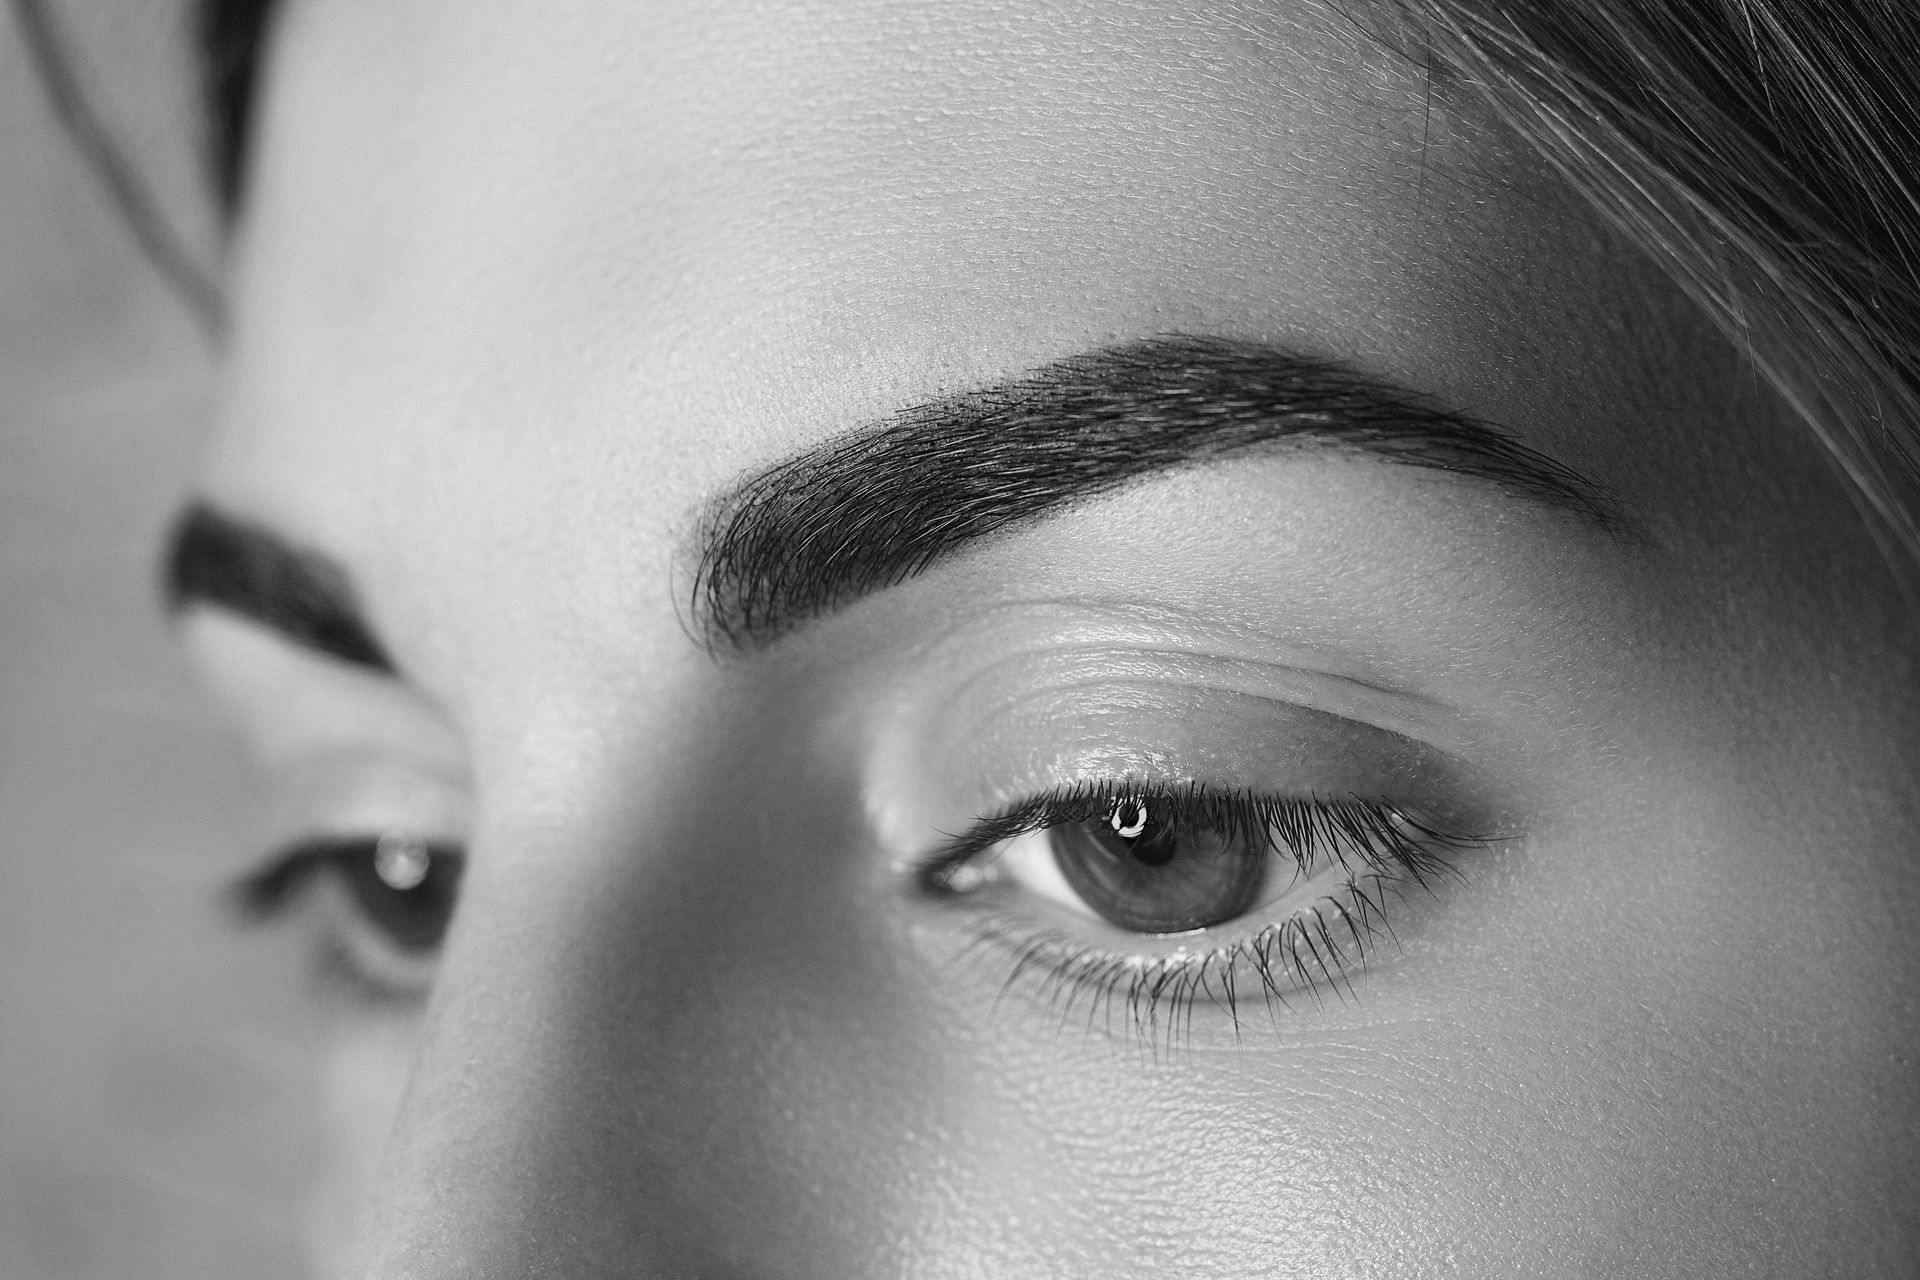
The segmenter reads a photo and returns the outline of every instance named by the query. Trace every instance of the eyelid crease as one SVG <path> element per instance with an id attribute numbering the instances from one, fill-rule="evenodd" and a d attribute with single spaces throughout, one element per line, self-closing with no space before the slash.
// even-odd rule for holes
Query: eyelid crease
<path id="1" fill-rule="evenodd" d="M 1005 692 L 967 681 L 966 692 L 927 706 L 909 706 L 871 725 L 861 791 L 869 828 L 882 846 L 902 852 L 921 849 L 925 832 L 970 811 L 995 810 L 1045 788 L 1124 777 L 1141 785 L 1179 785 L 1197 777 L 1217 787 L 1262 791 L 1371 789 L 1388 782 L 1407 800 L 1472 814 L 1496 815 L 1512 806 L 1498 772 L 1490 769 L 1470 732 L 1443 736 L 1420 723 L 1321 698 L 1244 694 L 1233 681 L 1220 688 L 1116 681 L 1098 665 L 1086 681 Z M 1022 662 L 1001 664 L 1025 680 Z"/>
<path id="2" fill-rule="evenodd" d="M 976 694 L 999 671 L 1015 665 L 1032 678 L 1024 700 L 1077 689 L 1133 687 L 1237 695 L 1294 709 L 1316 712 L 1398 735 L 1459 757 L 1485 745 L 1487 730 L 1462 713 L 1434 699 L 1389 689 L 1366 681 L 1281 660 L 1201 653 L 1188 649 L 1113 649 L 1091 644 L 1008 658 L 976 672 L 955 688 L 954 701 Z"/>
<path id="3" fill-rule="evenodd" d="M 1141 603 L 1048 597 L 999 602 L 903 652 L 898 668 L 906 674 L 894 682 L 903 702 L 930 674 L 962 673 L 938 690 L 942 706 L 978 706 L 981 690 L 1000 680 L 1037 689 L 1050 669 L 1073 674 L 1075 683 L 1094 682 L 1129 667 L 1156 682 L 1245 695 L 1366 723 L 1460 757 L 1482 751 L 1499 737 L 1497 725 L 1368 663 L 1242 627 L 1225 626 L 1179 609 Z"/>
<path id="4" fill-rule="evenodd" d="M 1116 652 L 1173 653 L 1311 672 L 1389 695 L 1442 704 L 1374 662 L 1368 662 L 1242 624 L 1228 624 L 1185 608 L 1131 598 L 1047 595 L 997 601 L 972 611 L 963 621 L 917 644 L 910 653 L 916 665 L 941 661 L 946 651 L 1001 652 L 1022 657 L 1042 651 L 1107 646 Z"/>

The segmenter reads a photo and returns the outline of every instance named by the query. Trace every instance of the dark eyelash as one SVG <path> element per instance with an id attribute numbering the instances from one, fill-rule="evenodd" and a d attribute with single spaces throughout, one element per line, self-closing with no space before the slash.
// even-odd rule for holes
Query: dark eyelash
<path id="1" fill-rule="evenodd" d="M 1053 932 L 1039 933 L 1009 914 L 987 911 L 973 929 L 972 947 L 1000 951 L 1013 961 L 1000 989 L 1002 998 L 1030 974 L 1040 974 L 1036 998 L 1064 1022 L 1084 1008 L 1087 1027 L 1115 1034 L 1115 1005 L 1125 1012 L 1120 1030 L 1169 1051 L 1191 1030 L 1194 1007 L 1204 1001 L 1223 1005 L 1238 1039 L 1244 999 L 1257 993 L 1271 1017 L 1297 993 L 1319 1004 L 1324 988 L 1344 1000 L 1352 995 L 1351 965 L 1363 962 L 1380 936 L 1395 941 L 1383 900 L 1409 884 L 1430 892 L 1439 880 L 1462 878 L 1449 852 L 1492 843 L 1492 838 L 1450 832 L 1389 802 L 1359 798 L 1276 798 L 1242 790 L 1216 791 L 1195 783 L 1166 786 L 1129 782 L 1086 783 L 1028 798 L 947 841 L 918 866 L 922 891 L 954 903 L 968 896 L 957 875 L 1003 842 L 1028 833 L 1102 817 L 1117 803 L 1145 801 L 1176 823 L 1203 826 L 1251 841 L 1265 852 L 1289 857 L 1302 876 L 1326 859 L 1345 871 L 1347 903 L 1331 895 L 1234 943 L 1199 954 L 1145 957 L 1108 950 Z M 1237 975 L 1245 973 L 1251 989 L 1243 990 Z"/>
<path id="2" fill-rule="evenodd" d="M 222 895 L 226 903 L 244 925 L 266 924 L 286 914 L 319 875 L 349 869 L 356 861 L 373 859 L 380 843 L 377 836 L 329 837 L 305 839 L 281 848 L 258 867 L 241 875 L 226 886 Z M 430 842 L 426 847 L 432 856 L 461 862 L 464 856 L 456 846 Z"/>
<path id="3" fill-rule="evenodd" d="M 283 848 L 259 867 L 226 886 L 226 904 L 244 925 L 263 925 L 289 913 L 322 877 L 335 879 L 342 890 L 340 910 L 353 913 L 353 922 L 330 915 L 328 925 L 317 934 L 312 972 L 320 992 L 348 995 L 356 1007 L 414 1009 L 424 994 L 423 982 L 394 978 L 388 963 L 370 964 L 348 937 L 367 937 L 397 964 L 430 965 L 450 919 L 465 860 L 458 846 L 408 839 L 429 856 L 418 880 L 404 889 L 391 884 L 378 865 L 384 836 L 330 836 L 304 840 Z"/>
<path id="4" fill-rule="evenodd" d="M 354 857 L 371 856 L 376 844 L 375 837 L 356 838 L 316 838 L 291 844 L 270 855 L 263 864 L 228 883 L 223 893 L 224 902 L 243 923 L 251 925 L 265 924 L 284 915 L 318 876 Z"/>
<path id="5" fill-rule="evenodd" d="M 1156 1049 L 1171 1051 L 1191 1032 L 1194 1007 L 1211 1002 L 1223 1006 L 1236 1040 L 1248 1025 L 1247 1006 L 1257 995 L 1271 1021 L 1299 995 L 1317 1006 L 1329 993 L 1343 1002 L 1353 998 L 1352 970 L 1382 934 L 1392 938 L 1378 897 L 1393 884 L 1381 878 L 1371 894 L 1357 894 L 1356 901 L 1370 904 L 1361 910 L 1337 909 L 1338 919 L 1329 923 L 1326 904 L 1311 907 L 1311 924 L 1297 915 L 1264 927 L 1251 937 L 1196 956 L 1154 958 L 1146 963 L 1054 934 L 1025 935 L 1005 919 L 985 918 L 975 930 L 973 944 L 1012 953 L 1014 965 L 1000 988 L 1003 999 L 1033 970 L 1041 971 L 1035 997 L 1061 1023 L 1074 1022 L 1077 1009 L 1085 1009 L 1085 1026 L 1113 1037 L 1122 1032 Z M 1341 954 L 1349 945 L 1357 953 L 1352 961 Z M 1124 1016 L 1116 1028 L 1116 1005 Z"/>

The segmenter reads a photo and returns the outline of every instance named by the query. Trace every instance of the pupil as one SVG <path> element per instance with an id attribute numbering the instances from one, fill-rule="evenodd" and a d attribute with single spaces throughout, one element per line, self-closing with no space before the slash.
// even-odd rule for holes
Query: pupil
<path id="1" fill-rule="evenodd" d="M 1057 867 L 1086 905 L 1109 923 L 1143 933 L 1178 933 L 1221 923 L 1242 915 L 1254 905 L 1265 877 L 1267 854 L 1208 824 L 1182 820 L 1159 800 L 1117 798 L 1097 818 L 1052 828 L 1049 837 Z"/>
<path id="2" fill-rule="evenodd" d="M 414 889 L 426 879 L 430 869 L 432 855 L 425 843 L 415 838 L 388 833 L 380 837 L 375 847 L 374 868 L 380 879 L 393 890 L 402 891 Z"/>
<path id="3" fill-rule="evenodd" d="M 347 883 L 366 919 L 402 951 L 415 954 L 429 953 L 441 943 L 453 912 L 463 859 L 453 850 L 409 840 L 385 848 L 378 843 L 346 861 Z"/>
<path id="4" fill-rule="evenodd" d="M 1179 851 L 1179 844 L 1170 824 L 1154 822 L 1144 801 L 1120 801 L 1115 804 L 1109 819 L 1109 825 L 1120 847 L 1135 860 L 1149 867 L 1161 867 L 1172 861 Z"/>

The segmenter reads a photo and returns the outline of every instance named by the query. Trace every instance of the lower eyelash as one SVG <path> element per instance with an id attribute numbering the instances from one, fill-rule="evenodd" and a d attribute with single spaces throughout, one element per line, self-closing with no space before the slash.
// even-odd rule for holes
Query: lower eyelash
<path id="1" fill-rule="evenodd" d="M 1202 952 L 1157 955 L 1122 953 L 1072 940 L 1054 931 L 1037 934 L 1018 916 L 979 903 L 966 905 L 983 913 L 970 932 L 969 949 L 990 949 L 1011 958 L 1011 968 L 999 989 L 1002 1000 L 1032 978 L 1030 997 L 1063 1025 L 1083 1021 L 1087 1030 L 1170 1052 L 1190 1037 L 1195 1007 L 1212 1005 L 1225 1011 L 1236 1040 L 1248 1024 L 1247 1014 L 1256 998 L 1270 1024 L 1300 995 L 1318 1006 L 1328 993 L 1344 1001 L 1353 996 L 1352 979 L 1381 940 L 1398 945 L 1385 913 L 1384 898 L 1411 883 L 1427 888 L 1425 883 L 1405 875 L 1370 870 L 1351 877 L 1339 891 L 1231 943 Z"/>

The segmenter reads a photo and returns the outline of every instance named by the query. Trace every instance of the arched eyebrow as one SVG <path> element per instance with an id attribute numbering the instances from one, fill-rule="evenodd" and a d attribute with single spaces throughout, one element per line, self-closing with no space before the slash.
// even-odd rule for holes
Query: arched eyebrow
<path id="1" fill-rule="evenodd" d="M 292 643 L 389 676 L 397 670 L 365 619 L 345 569 L 321 553 L 298 546 L 268 528 L 227 515 L 200 501 L 190 504 L 176 522 L 163 562 L 163 588 L 168 609 L 175 615 L 197 604 L 221 609 L 264 625 Z"/>
<path id="2" fill-rule="evenodd" d="M 688 558 L 696 561 L 691 602 L 696 627 L 712 650 L 748 651 L 765 646 L 803 623 L 917 575 L 972 543 L 1146 476 L 1278 445 L 1356 452 L 1395 463 L 1473 478 L 1601 529 L 1622 533 L 1629 525 L 1619 506 L 1594 482 L 1483 421 L 1346 366 L 1257 343 L 1175 335 L 1132 342 L 1067 358 L 986 388 L 904 409 L 876 426 L 813 449 L 746 478 L 709 505 Z"/>
<path id="3" fill-rule="evenodd" d="M 877 426 L 828 443 L 741 480 L 711 505 L 701 523 L 693 590 L 695 615 L 711 647 L 742 652 L 764 647 L 804 623 L 924 572 L 969 544 L 1149 475 L 1282 444 L 1354 451 L 1391 462 L 1478 479 L 1602 530 L 1620 533 L 1631 527 L 1617 503 L 1593 482 L 1488 424 L 1346 367 L 1255 344 L 1187 337 L 1146 340 L 1069 358 L 984 389 L 907 408 Z M 253 620 L 296 644 L 384 674 L 397 670 L 366 620 L 345 569 L 268 528 L 195 501 L 178 519 L 164 560 L 163 587 L 170 612 L 205 604 Z"/>

